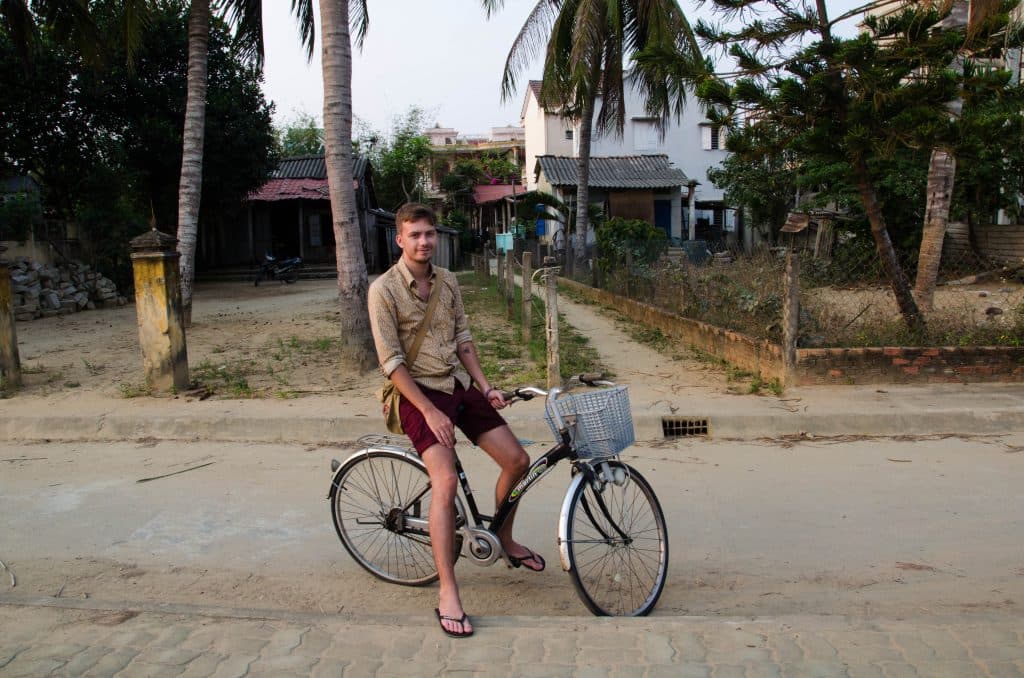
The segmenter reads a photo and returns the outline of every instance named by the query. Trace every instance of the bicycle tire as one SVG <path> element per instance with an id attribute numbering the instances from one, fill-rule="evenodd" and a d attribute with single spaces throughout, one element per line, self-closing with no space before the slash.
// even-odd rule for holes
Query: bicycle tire
<path id="1" fill-rule="evenodd" d="M 438 576 L 428 535 L 394 528 L 395 523 L 409 517 L 427 520 L 430 504 L 429 478 L 425 468 L 401 453 L 385 450 L 371 450 L 364 454 L 353 455 L 337 473 L 330 496 L 332 517 L 336 531 L 344 547 L 359 565 L 378 578 L 399 585 L 422 586 L 436 581 Z M 454 555 L 456 560 L 461 552 L 462 535 L 455 533 Z M 456 501 L 457 524 L 464 523 L 461 503 Z"/>
<path id="2" fill-rule="evenodd" d="M 580 478 L 573 491 L 565 527 L 566 550 L 570 575 L 578 595 L 592 613 L 599 616 L 645 616 L 654 608 L 663 590 L 667 575 L 669 550 L 667 530 L 663 512 L 651 486 L 633 467 L 618 461 L 608 461 L 610 469 L 620 469 L 625 473 L 622 482 L 605 482 L 599 491 L 586 477 Z M 609 515 L 614 521 L 614 525 L 608 521 Z"/>

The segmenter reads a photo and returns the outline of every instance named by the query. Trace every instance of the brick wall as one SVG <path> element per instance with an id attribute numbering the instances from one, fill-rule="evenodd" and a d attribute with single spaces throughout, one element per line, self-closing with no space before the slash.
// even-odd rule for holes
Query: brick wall
<path id="1" fill-rule="evenodd" d="M 1011 382 L 1024 382 L 1024 347 L 885 347 L 881 348 L 857 348 L 797 349 L 797 385 L 831 384 Z"/>

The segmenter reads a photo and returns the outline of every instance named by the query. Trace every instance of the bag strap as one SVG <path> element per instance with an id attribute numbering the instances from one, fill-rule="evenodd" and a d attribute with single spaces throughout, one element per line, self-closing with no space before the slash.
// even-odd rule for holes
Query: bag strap
<path id="1" fill-rule="evenodd" d="M 443 282 L 440 275 L 435 274 L 435 281 L 432 285 L 425 314 L 417 330 L 412 347 L 406 357 L 409 368 L 414 364 L 426 332 L 427 326 L 433 314 L 439 295 L 439 289 Z"/>

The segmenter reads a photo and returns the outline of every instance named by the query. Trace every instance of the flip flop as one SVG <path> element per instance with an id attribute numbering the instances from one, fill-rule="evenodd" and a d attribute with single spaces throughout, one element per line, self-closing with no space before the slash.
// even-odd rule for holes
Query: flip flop
<path id="1" fill-rule="evenodd" d="M 512 566 L 516 568 L 523 566 L 532 571 L 536 572 L 540 572 L 544 570 L 546 566 L 545 560 L 538 554 L 526 547 L 525 547 L 529 555 L 517 557 L 508 554 L 508 559 Z M 535 568 L 523 564 L 527 561 L 532 561 L 540 566 Z"/>
<path id="2" fill-rule="evenodd" d="M 442 631 L 447 635 L 454 638 L 463 638 L 473 636 L 474 630 L 465 631 L 465 624 L 469 621 L 468 617 L 465 613 L 459 618 L 441 615 L 438 608 L 435 608 L 435 614 L 438 620 L 439 625 Z M 452 631 L 446 628 L 443 623 L 445 621 L 460 623 L 463 627 L 463 631 L 459 632 Z"/>

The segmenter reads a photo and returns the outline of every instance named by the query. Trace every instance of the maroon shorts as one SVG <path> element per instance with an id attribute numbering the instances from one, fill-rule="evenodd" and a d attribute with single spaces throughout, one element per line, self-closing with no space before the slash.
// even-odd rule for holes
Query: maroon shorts
<path id="1" fill-rule="evenodd" d="M 467 390 L 456 380 L 454 393 L 450 394 L 420 386 L 421 391 L 436 407 L 446 414 L 474 445 L 483 433 L 507 424 L 476 387 L 471 387 Z M 401 398 L 399 406 L 400 417 L 404 431 L 420 454 L 433 445 L 439 442 L 427 424 L 421 412 L 405 398 Z"/>

